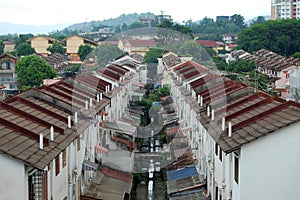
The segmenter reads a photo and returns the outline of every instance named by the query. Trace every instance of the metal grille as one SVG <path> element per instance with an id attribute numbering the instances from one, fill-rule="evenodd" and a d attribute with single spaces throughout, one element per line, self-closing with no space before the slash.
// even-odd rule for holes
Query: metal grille
<path id="1" fill-rule="evenodd" d="M 32 200 L 43 200 L 47 199 L 47 172 L 37 170 L 32 174 L 29 177 L 29 199 Z"/>

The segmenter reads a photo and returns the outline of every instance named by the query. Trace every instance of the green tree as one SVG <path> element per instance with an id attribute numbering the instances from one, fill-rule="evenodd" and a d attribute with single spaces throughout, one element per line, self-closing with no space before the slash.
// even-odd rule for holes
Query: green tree
<path id="1" fill-rule="evenodd" d="M 264 16 L 258 16 L 255 21 L 254 19 L 251 23 L 251 25 L 258 24 L 260 24 L 266 21 Z"/>
<path id="2" fill-rule="evenodd" d="M 300 52 L 294 52 L 296 53 L 292 54 L 292 57 L 295 58 L 299 58 L 300 60 Z"/>
<path id="3" fill-rule="evenodd" d="M 23 43 L 22 43 L 16 46 L 15 51 L 16 56 L 20 56 L 18 57 L 23 56 L 30 55 L 34 53 L 35 53 L 35 49 L 31 47 L 31 45 L 29 43 L 25 42 Z"/>
<path id="4" fill-rule="evenodd" d="M 226 62 L 221 57 L 215 56 L 214 55 L 213 60 L 217 68 L 220 70 L 226 71 L 227 70 L 227 66 L 228 66 Z"/>
<path id="5" fill-rule="evenodd" d="M 29 39 L 31 38 L 35 36 L 32 34 L 20 34 L 16 40 L 15 39 L 16 47 L 20 44 L 26 43 L 28 39 Z"/>
<path id="6" fill-rule="evenodd" d="M 61 54 L 65 54 L 66 53 L 66 49 L 62 46 L 64 45 L 62 45 L 56 41 L 51 44 L 53 45 L 51 45 L 46 49 L 51 52 L 51 54 L 57 53 Z"/>
<path id="7" fill-rule="evenodd" d="M 188 56 L 193 57 L 193 60 L 197 62 L 206 61 L 210 59 L 210 56 L 203 47 L 199 44 L 192 40 L 187 40 L 182 43 L 178 49 L 178 54 L 184 56 Z"/>
<path id="8" fill-rule="evenodd" d="M 155 48 L 150 48 L 148 52 L 147 51 L 144 57 L 145 62 L 148 63 L 156 63 L 158 62 L 157 58 L 161 57 L 162 55 L 165 51 L 161 49 L 154 47 Z"/>
<path id="9" fill-rule="evenodd" d="M 78 54 L 82 62 L 83 61 L 84 61 L 87 56 L 91 53 L 93 49 L 91 45 L 87 44 L 83 44 L 85 45 L 80 45 L 78 50 Z"/>
<path id="10" fill-rule="evenodd" d="M 141 28 L 146 27 L 146 25 L 140 22 L 135 22 L 133 23 L 128 26 L 128 30 L 131 29 Z"/>
<path id="11" fill-rule="evenodd" d="M 229 64 L 227 70 L 236 73 L 241 73 L 250 72 L 254 70 L 255 68 L 256 67 L 254 62 L 250 60 L 246 60 L 238 59 L 236 61 L 232 62 Z"/>
<path id="12" fill-rule="evenodd" d="M 244 20 L 244 17 L 238 14 L 233 14 L 235 15 L 230 16 L 230 20 L 229 21 L 233 23 L 239 27 L 241 28 L 241 29 L 246 27 Z"/>
<path id="13" fill-rule="evenodd" d="M 33 55 L 29 56 L 26 56 L 20 59 L 19 60 L 16 66 L 16 68 L 18 72 L 18 82 L 21 89 L 24 89 L 30 87 L 38 87 L 42 85 L 44 79 L 52 78 L 56 77 L 57 73 L 56 72 L 51 66 L 47 64 L 45 60 L 37 56 Z"/>
<path id="14" fill-rule="evenodd" d="M 92 52 L 96 55 L 97 59 L 97 62 L 100 67 L 104 67 L 105 66 L 109 63 L 113 61 L 115 59 L 125 54 L 124 53 L 123 51 L 122 51 L 117 47 L 110 44 L 102 44 L 98 46 L 97 46 L 95 50 Z"/>
<path id="15" fill-rule="evenodd" d="M 239 35 L 237 43 L 238 43 L 240 48 L 246 51 L 251 52 L 264 48 L 284 56 L 289 56 L 296 52 L 300 51 L 300 37 L 299 39 L 300 31 L 300 21 L 296 19 L 286 19 L 284 20 L 270 20 L 260 24 L 255 24 L 249 27 L 250 28 L 243 29 Z"/>
<path id="16" fill-rule="evenodd" d="M 2 40 L 0 40 L 0 54 L 1 56 L 4 52 L 4 45 Z"/>

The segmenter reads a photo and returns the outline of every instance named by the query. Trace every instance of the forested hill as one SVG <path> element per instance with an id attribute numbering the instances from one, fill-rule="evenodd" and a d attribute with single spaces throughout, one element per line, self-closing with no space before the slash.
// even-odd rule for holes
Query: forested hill
<path id="1" fill-rule="evenodd" d="M 89 31 L 94 31 L 102 27 L 111 27 L 113 28 L 120 27 L 124 24 L 129 25 L 135 23 L 133 22 L 138 22 L 140 18 L 147 18 L 154 19 L 155 17 L 156 16 L 152 13 L 148 12 L 149 13 L 144 13 L 136 14 L 138 13 L 128 14 L 123 14 L 116 18 L 112 19 L 112 18 L 100 21 L 96 21 L 77 23 L 66 28 L 69 30 L 75 30 L 88 32 Z"/>

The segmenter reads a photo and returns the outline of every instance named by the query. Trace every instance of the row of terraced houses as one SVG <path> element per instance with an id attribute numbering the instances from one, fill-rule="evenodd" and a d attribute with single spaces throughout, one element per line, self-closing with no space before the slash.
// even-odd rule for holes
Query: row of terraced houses
<path id="1" fill-rule="evenodd" d="M 124 56 L 92 74 L 84 74 L 64 79 L 51 85 L 27 90 L 22 93 L 1 102 L 0 119 L 0 168 L 2 172 L 0 183 L 0 199 L 129 199 L 133 175 L 123 172 L 130 169 L 136 146 L 135 141 L 137 134 L 137 116 L 128 110 L 128 104 L 131 100 L 140 99 L 143 91 L 142 87 L 146 82 L 146 66 L 128 56 Z M 298 199 L 300 193 L 297 187 L 300 176 L 298 170 L 300 166 L 300 137 L 299 133 L 300 123 L 300 104 L 278 98 L 249 86 L 237 82 L 215 73 L 187 58 L 180 57 L 169 52 L 160 59 L 161 70 L 171 87 L 171 94 L 180 129 L 173 130 L 188 139 L 193 156 L 195 168 L 205 183 L 196 187 L 205 187 L 205 195 L 207 199 L 219 200 L 224 199 L 242 200 L 263 199 Z M 190 188 L 185 188 L 181 195 L 188 197 Z M 123 166 L 113 166 L 114 159 L 118 160 Z M 105 163 L 105 167 L 101 168 L 101 176 L 98 171 L 100 163 Z M 120 149 L 127 150 L 122 153 Z"/>
<path id="2" fill-rule="evenodd" d="M 132 127 L 129 123 L 132 115 L 128 114 L 127 103 L 134 98 L 140 98 L 142 92 L 141 87 L 145 84 L 147 67 L 126 55 L 112 63 L 105 68 L 93 74 L 84 74 L 64 79 L 49 86 L 44 86 L 27 90 L 0 103 L 0 162 L 1 166 L 0 199 L 75 199 L 96 197 L 100 199 L 128 199 L 131 189 L 132 175 L 118 171 L 108 167 L 101 169 L 102 176 L 101 181 L 118 185 L 119 189 L 112 187 L 110 191 L 99 192 L 90 190 L 86 193 L 91 178 L 95 178 L 95 173 L 99 166 L 99 162 L 108 152 L 121 147 L 133 146 L 136 131 L 130 129 L 130 133 L 125 130 Z"/>
<path id="3" fill-rule="evenodd" d="M 300 123 L 300 104 L 291 101 L 287 101 L 258 90 L 253 87 L 236 82 L 224 76 L 211 72 L 206 68 L 190 60 L 184 61 L 174 53 L 166 53 L 163 57 L 164 72 L 171 80 L 171 95 L 174 101 L 175 108 L 179 121 L 180 128 L 177 133 L 183 134 L 188 138 L 195 162 L 196 167 L 200 175 L 206 182 L 205 194 L 208 199 L 219 200 L 226 199 L 239 200 L 268 199 L 298 199 L 300 193 L 297 187 L 300 178 L 298 170 L 300 166 L 300 137 L 299 133 Z M 182 197 L 187 198 L 190 194 L 185 192 Z"/>

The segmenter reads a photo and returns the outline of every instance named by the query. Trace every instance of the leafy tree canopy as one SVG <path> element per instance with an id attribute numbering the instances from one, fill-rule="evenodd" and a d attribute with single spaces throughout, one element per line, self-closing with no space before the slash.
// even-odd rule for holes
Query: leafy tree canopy
<path id="1" fill-rule="evenodd" d="M 56 77 L 57 73 L 56 72 L 51 66 L 47 64 L 45 60 L 37 56 L 33 55 L 29 56 L 26 56 L 20 59 L 19 60 L 16 66 L 16 68 L 18 72 L 18 82 L 21 88 L 32 87 L 38 87 L 42 85 L 43 81 L 43 79 L 47 79 Z"/>
<path id="2" fill-rule="evenodd" d="M 82 62 L 83 61 L 84 61 L 87 56 L 92 52 L 93 48 L 90 46 L 92 45 L 86 44 L 82 45 L 80 45 L 78 50 L 78 54 Z"/>
<path id="3" fill-rule="evenodd" d="M 4 45 L 2 40 L 0 40 L 0 54 L 1 56 L 4 52 Z"/>
<path id="4" fill-rule="evenodd" d="M 259 24 L 255 24 L 243 30 L 239 35 L 237 43 L 238 43 L 240 48 L 246 51 L 251 52 L 264 48 L 284 56 L 289 56 L 296 52 L 300 52 L 300 37 L 299 39 L 300 31 L 300 21 L 296 19 L 286 19 L 284 20 L 272 20 Z"/>
<path id="5" fill-rule="evenodd" d="M 51 54 L 57 53 L 61 54 L 65 54 L 66 53 L 66 49 L 62 46 L 64 45 L 62 45 L 56 41 L 51 44 L 53 45 L 51 45 L 46 49 L 51 52 Z"/>
<path id="6" fill-rule="evenodd" d="M 17 47 L 20 43 L 21 44 L 26 43 L 28 39 L 32 38 L 33 37 L 35 36 L 32 34 L 20 34 L 16 40 L 15 41 Z"/>
<path id="7" fill-rule="evenodd" d="M 22 43 L 16 46 L 15 51 L 16 56 L 20 56 L 18 57 L 23 56 L 30 55 L 34 53 L 35 53 L 35 49 L 31 47 L 31 45 L 29 43 L 25 42 L 23 43 Z"/>
<path id="8" fill-rule="evenodd" d="M 157 58 L 161 57 L 162 55 L 165 51 L 161 49 L 154 47 L 156 48 L 150 48 L 148 52 L 146 52 L 144 59 L 146 63 L 156 63 L 158 62 Z"/>

